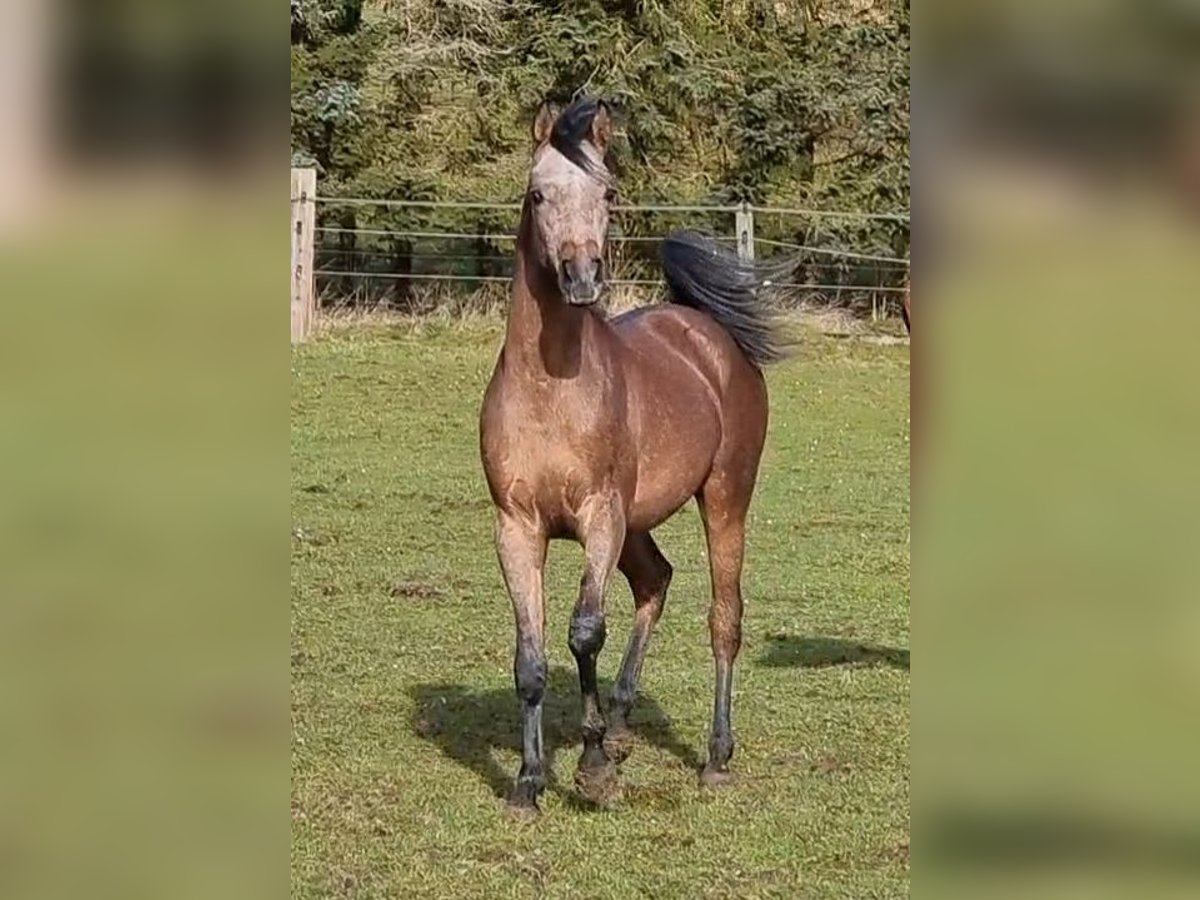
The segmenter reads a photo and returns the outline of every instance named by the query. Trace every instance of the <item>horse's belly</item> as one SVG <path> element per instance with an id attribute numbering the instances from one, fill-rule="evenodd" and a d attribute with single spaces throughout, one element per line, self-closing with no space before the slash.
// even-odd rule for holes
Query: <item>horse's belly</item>
<path id="1" fill-rule="evenodd" d="M 714 411 L 710 413 L 702 404 L 692 408 L 692 415 L 662 417 L 642 431 L 638 456 L 637 479 L 633 502 L 628 516 L 628 525 L 631 530 L 649 530 L 668 518 L 696 494 L 710 470 L 720 439 L 720 426 Z"/>

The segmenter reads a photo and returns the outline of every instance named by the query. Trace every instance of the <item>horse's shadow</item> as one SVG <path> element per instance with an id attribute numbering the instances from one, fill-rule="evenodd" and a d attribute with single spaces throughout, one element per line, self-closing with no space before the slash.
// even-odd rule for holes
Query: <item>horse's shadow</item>
<path id="1" fill-rule="evenodd" d="M 866 667 L 885 666 L 897 669 L 910 670 L 910 651 L 906 649 L 869 644 L 834 637 L 804 636 L 777 634 L 769 636 L 766 650 L 759 659 L 757 664 L 769 667 L 787 667 L 820 668 L 843 665 Z"/>
<path id="2" fill-rule="evenodd" d="M 520 706 L 512 686 L 476 692 L 458 684 L 421 684 L 410 690 L 415 702 L 412 724 L 415 735 L 435 743 L 444 755 L 478 774 L 498 798 L 507 796 L 513 785 L 516 771 L 508 771 L 497 759 L 495 750 L 507 750 L 519 755 L 521 748 Z M 578 681 L 574 671 L 559 666 L 549 669 L 543 712 L 543 740 L 549 789 L 568 797 L 573 795 L 554 778 L 553 761 L 557 751 L 581 749 L 581 709 Z M 667 751 L 688 767 L 698 771 L 702 763 L 696 751 L 677 736 L 669 719 L 653 699 L 639 693 L 630 718 L 630 726 L 639 739 Z M 601 697 L 611 695 L 611 680 L 600 679 Z"/>

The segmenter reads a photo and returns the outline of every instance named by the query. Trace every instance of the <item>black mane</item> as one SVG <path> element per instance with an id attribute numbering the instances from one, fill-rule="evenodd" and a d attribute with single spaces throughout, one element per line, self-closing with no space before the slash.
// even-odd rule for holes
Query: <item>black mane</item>
<path id="1" fill-rule="evenodd" d="M 595 178 L 607 182 L 611 177 L 603 165 L 598 165 L 583 146 L 585 142 L 595 147 L 591 140 L 591 131 L 594 118 L 604 104 L 603 101 L 590 97 L 583 97 L 573 102 L 561 112 L 556 120 L 550 135 L 550 144 L 573 164 Z"/>

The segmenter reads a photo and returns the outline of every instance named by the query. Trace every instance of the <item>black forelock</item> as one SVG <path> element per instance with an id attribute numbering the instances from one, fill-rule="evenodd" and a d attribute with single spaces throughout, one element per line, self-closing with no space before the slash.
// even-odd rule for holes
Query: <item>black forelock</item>
<path id="1" fill-rule="evenodd" d="M 583 97 L 573 102 L 561 112 L 556 120 L 550 135 L 550 144 L 560 153 L 576 166 L 599 180 L 608 181 L 610 177 L 603 166 L 597 164 L 583 146 L 584 142 L 591 144 L 591 132 L 593 120 L 604 102 L 594 97 Z"/>

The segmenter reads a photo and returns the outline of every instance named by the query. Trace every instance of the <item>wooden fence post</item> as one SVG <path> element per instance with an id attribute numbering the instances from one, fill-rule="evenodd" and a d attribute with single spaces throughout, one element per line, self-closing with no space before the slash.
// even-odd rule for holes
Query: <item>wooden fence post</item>
<path id="1" fill-rule="evenodd" d="M 313 268 L 315 235 L 316 168 L 291 168 L 291 342 L 298 343 L 306 340 L 315 324 L 316 310 Z"/>
<path id="2" fill-rule="evenodd" d="M 738 254 L 741 259 L 750 261 L 754 260 L 754 224 L 752 207 L 744 201 L 735 214 L 735 226 L 737 234 L 737 244 Z"/>

